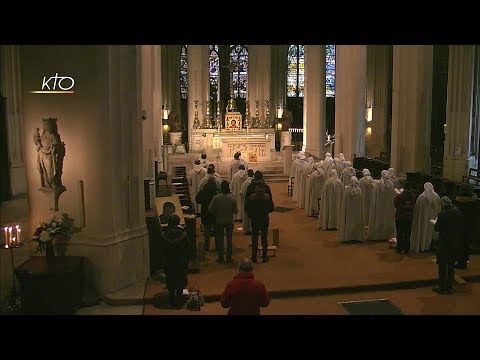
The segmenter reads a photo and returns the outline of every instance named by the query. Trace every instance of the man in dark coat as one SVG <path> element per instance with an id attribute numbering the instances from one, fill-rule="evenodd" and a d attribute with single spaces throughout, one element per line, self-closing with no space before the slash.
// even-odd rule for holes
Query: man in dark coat
<path id="1" fill-rule="evenodd" d="M 265 185 L 265 191 L 268 195 L 272 196 L 271 190 L 269 186 L 265 182 L 263 177 L 263 173 L 261 171 L 257 170 L 254 174 L 254 178 L 248 187 L 245 195 L 245 199 L 249 199 L 247 198 L 254 193 L 255 193 L 256 184 L 260 183 Z"/>
<path id="2" fill-rule="evenodd" d="M 433 290 L 441 294 L 451 294 L 453 290 L 454 268 L 456 249 L 457 251 L 458 243 L 462 238 L 463 220 L 461 212 L 453 205 L 451 199 L 445 196 L 441 198 L 442 208 L 436 220 L 431 221 L 435 223 L 434 230 L 439 232 L 439 236 L 437 248 L 437 259 L 439 279 L 439 286 Z"/>
<path id="3" fill-rule="evenodd" d="M 408 254 L 410 247 L 410 236 L 413 218 L 413 213 L 416 200 L 416 196 L 411 190 L 411 185 L 407 182 L 404 187 L 404 189 L 401 193 L 397 194 L 394 200 L 394 205 L 396 209 L 395 216 L 397 235 L 397 245 L 396 252 Z"/>
<path id="4" fill-rule="evenodd" d="M 181 301 L 183 290 L 187 284 L 188 256 L 189 252 L 188 247 L 187 235 L 186 230 L 179 226 L 180 222 L 180 218 L 175 213 L 169 217 L 168 225 L 162 232 L 161 234 L 164 244 L 166 263 L 165 267 L 166 279 L 166 283 L 169 294 L 169 298 L 170 308 L 175 308 L 180 309 L 182 306 Z"/>
<path id="5" fill-rule="evenodd" d="M 231 194 L 228 181 L 221 181 L 221 192 L 215 195 L 212 199 L 208 208 L 208 210 L 215 218 L 215 242 L 218 255 L 217 260 L 218 263 L 225 263 L 224 254 L 224 234 L 226 234 L 227 243 L 226 256 L 226 262 L 229 263 L 233 262 L 232 255 L 233 248 L 232 243 L 234 223 L 234 215 L 238 213 L 237 203 L 235 197 Z"/>
<path id="6" fill-rule="evenodd" d="M 215 235 L 215 216 L 207 210 L 213 198 L 217 193 L 217 186 L 215 178 L 210 177 L 207 182 L 207 183 L 198 193 L 195 200 L 199 204 L 201 204 L 201 221 L 204 228 L 204 247 L 205 251 L 209 251 L 210 243 L 210 237 Z"/>
<path id="7" fill-rule="evenodd" d="M 469 260 L 470 251 L 472 239 L 476 236 L 477 230 L 477 223 L 480 212 L 480 201 L 474 192 L 472 186 L 468 184 L 463 184 L 460 195 L 455 198 L 454 205 L 459 209 L 462 214 L 464 222 L 463 236 L 457 247 L 456 260 L 455 268 L 460 269 L 467 269 L 467 265 Z"/>
<path id="8" fill-rule="evenodd" d="M 247 258 L 240 261 L 239 266 L 239 273 L 226 285 L 220 301 L 223 308 L 229 308 L 228 315 L 260 315 L 260 307 L 267 307 L 270 301 L 268 292 L 266 290 L 265 286 L 261 281 L 254 279 L 253 270 L 253 265 L 251 260 Z"/>
<path id="9" fill-rule="evenodd" d="M 250 195 L 246 200 L 245 208 L 251 220 L 252 234 L 252 261 L 257 263 L 258 241 L 259 231 L 261 234 L 261 239 L 263 255 L 263 262 L 265 263 L 269 261 L 267 254 L 268 248 L 268 241 L 269 213 L 274 212 L 274 205 L 271 194 L 270 195 L 266 193 L 266 184 L 259 182 L 255 185 L 255 193 Z"/>

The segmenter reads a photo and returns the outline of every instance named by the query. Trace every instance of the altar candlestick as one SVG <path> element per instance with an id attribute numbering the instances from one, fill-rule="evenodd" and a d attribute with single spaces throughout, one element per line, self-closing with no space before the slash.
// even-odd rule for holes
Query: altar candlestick
<path id="1" fill-rule="evenodd" d="M 16 225 L 17 235 L 17 242 L 20 243 L 21 235 L 21 230 L 19 226 L 20 225 Z"/>
<path id="2" fill-rule="evenodd" d="M 8 243 L 8 228 L 6 227 L 4 227 L 5 235 L 5 245 L 9 244 Z"/>
<path id="3" fill-rule="evenodd" d="M 11 244 L 12 240 L 12 227 L 9 227 L 9 242 L 7 243 Z"/>

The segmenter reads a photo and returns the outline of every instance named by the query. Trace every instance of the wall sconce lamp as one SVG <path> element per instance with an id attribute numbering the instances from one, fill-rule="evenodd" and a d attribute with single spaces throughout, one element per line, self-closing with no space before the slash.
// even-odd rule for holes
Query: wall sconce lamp
<path id="1" fill-rule="evenodd" d="M 164 120 L 168 120 L 169 110 L 168 105 L 164 105 L 163 107 L 163 111 L 161 112 L 163 112 L 162 119 Z"/>
<path id="2" fill-rule="evenodd" d="M 281 119 L 283 115 L 283 109 L 280 104 L 277 109 L 277 119 Z"/>
<path id="3" fill-rule="evenodd" d="M 365 117 L 367 122 L 373 121 L 372 120 L 372 109 L 371 107 L 367 107 L 365 113 Z"/>
<path id="4" fill-rule="evenodd" d="M 366 136 L 370 136 L 372 135 L 372 131 L 371 127 L 367 127 L 366 130 Z"/>
<path id="5" fill-rule="evenodd" d="M 278 105 L 277 112 L 277 117 L 276 130 L 278 131 L 282 131 L 282 125 L 281 121 L 283 114 L 283 109 L 281 105 Z"/>
<path id="6" fill-rule="evenodd" d="M 168 133 L 170 129 L 170 128 L 169 124 L 163 124 L 163 131 L 164 133 Z"/>

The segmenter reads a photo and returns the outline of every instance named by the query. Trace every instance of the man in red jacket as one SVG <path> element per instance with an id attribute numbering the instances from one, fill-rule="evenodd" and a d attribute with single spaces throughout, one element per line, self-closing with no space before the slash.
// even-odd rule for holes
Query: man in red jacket
<path id="1" fill-rule="evenodd" d="M 269 296 L 264 285 L 261 281 L 254 279 L 253 270 L 253 264 L 251 260 L 247 258 L 240 261 L 239 268 L 239 272 L 227 285 L 221 297 L 221 304 L 223 308 L 229 308 L 228 315 L 260 315 L 260 307 L 267 307 L 270 302 Z"/>

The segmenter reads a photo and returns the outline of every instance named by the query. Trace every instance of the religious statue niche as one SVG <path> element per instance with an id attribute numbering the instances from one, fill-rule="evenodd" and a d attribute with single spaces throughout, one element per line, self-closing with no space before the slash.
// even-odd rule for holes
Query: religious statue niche
<path id="1" fill-rule="evenodd" d="M 37 151 L 37 166 L 40 176 L 41 188 L 38 190 L 48 193 L 53 193 L 54 197 L 54 206 L 52 210 L 58 211 L 58 197 L 67 189 L 63 186 L 61 178 L 63 171 L 63 162 L 65 154 L 65 145 L 62 141 L 58 133 L 57 122 L 57 118 L 42 118 L 43 124 L 42 134 L 40 136 L 39 128 L 36 128 L 33 138 Z"/>

